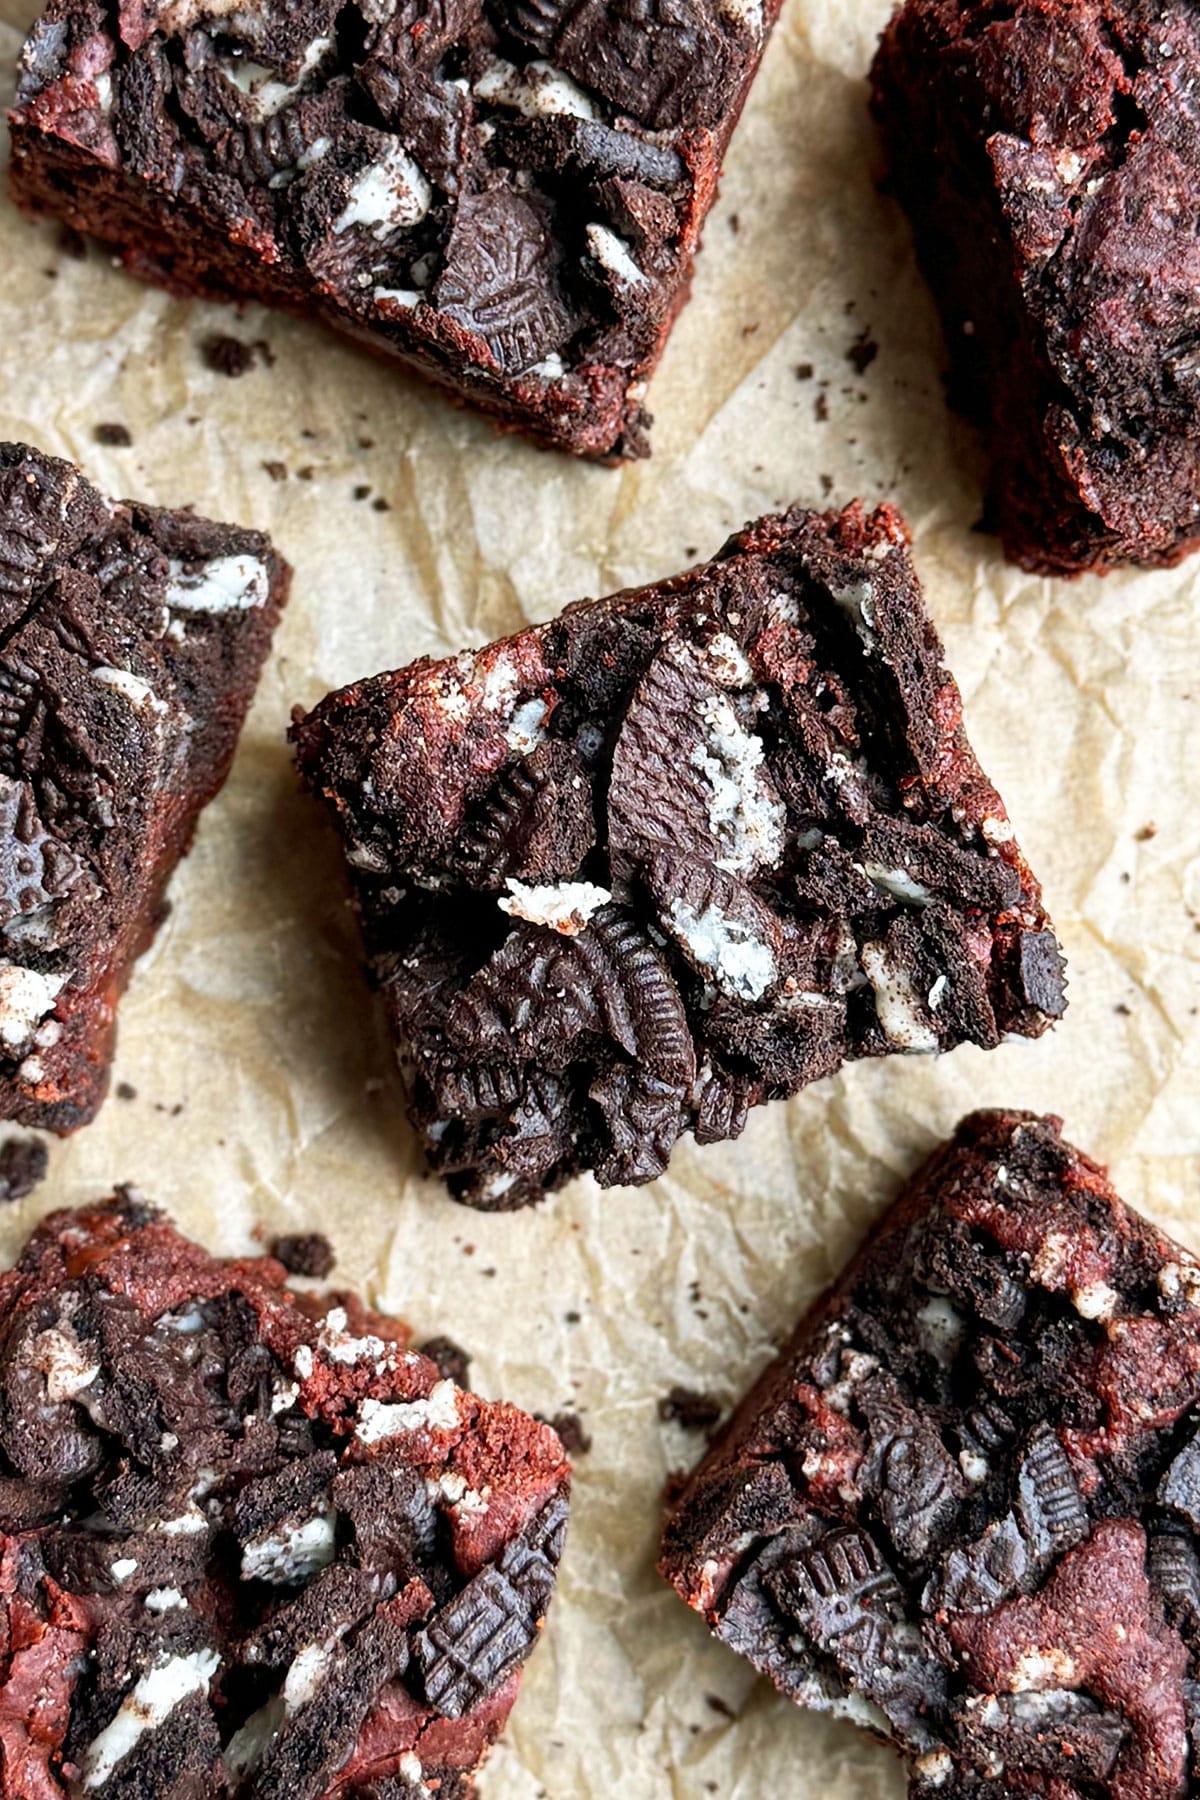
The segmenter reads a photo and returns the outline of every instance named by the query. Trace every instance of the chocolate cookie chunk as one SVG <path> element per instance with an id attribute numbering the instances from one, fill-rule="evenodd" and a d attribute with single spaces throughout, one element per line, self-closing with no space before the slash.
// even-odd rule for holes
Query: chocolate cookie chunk
<path id="1" fill-rule="evenodd" d="M 132 271 L 177 290 L 262 299 L 320 319 L 423 371 L 453 394 L 561 449 L 607 460 L 646 454 L 645 386 L 689 288 L 693 259 L 730 139 L 781 0 L 404 0 L 384 7 L 371 0 L 271 0 L 251 8 L 189 0 L 51 0 L 25 45 L 12 127 L 14 195 L 26 207 L 52 211 L 117 248 Z"/>
<path id="2" fill-rule="evenodd" d="M 1200 543 L 1200 38 L 1200 18 L 1189 0 L 1063 0 L 906 0 L 885 33 L 873 70 L 874 104 L 887 144 L 892 184 L 913 222 L 920 261 L 940 306 L 950 353 L 952 398 L 983 427 L 992 459 L 988 511 L 1010 557 L 1029 569 L 1059 574 L 1108 569 L 1122 561 L 1169 564 Z"/>
<path id="3" fill-rule="evenodd" d="M 0 1116 L 64 1133 L 91 1119 L 106 1091 L 118 997 L 161 920 L 165 885 L 191 839 L 199 813 L 224 782 L 291 575 L 263 534 L 102 497 L 71 465 L 20 445 L 0 445 Z"/>
<path id="4" fill-rule="evenodd" d="M 923 605 L 900 515 L 856 507 L 824 516 L 796 510 L 746 528 L 710 563 L 663 584 L 568 609 L 560 619 L 480 651 L 364 681 L 331 696 L 292 728 L 302 774 L 336 819 L 428 1158 L 460 1198 L 489 1209 L 524 1205 L 584 1168 L 608 1186 L 659 1176 L 684 1129 L 706 1142 L 738 1135 L 750 1106 L 792 1093 L 853 1057 L 997 1044 L 1005 1034 L 1038 1035 L 1064 1008 L 1062 964 L 1032 876 L 962 730 L 960 698 Z"/>
<path id="5" fill-rule="evenodd" d="M 814 1308 L 675 1498 L 664 1530 L 661 1571 L 688 1604 L 795 1702 L 856 1720 L 911 1759 L 911 1795 L 933 1799 L 1175 1800 L 1194 1789 L 1200 1611 L 1200 1263 L 1122 1204 L 1100 1168 L 1061 1140 L 1059 1120 L 1021 1113 L 974 1113 L 914 1179 L 832 1291 Z"/>
<path id="6" fill-rule="evenodd" d="M 408 1348 L 399 1322 L 288 1290 L 275 1260 L 214 1261 L 132 1192 L 104 1205 L 51 1215 L 32 1236 L 17 1268 L 0 1280 L 0 1785 L 11 1800 L 380 1800 L 470 1800 L 474 1773 L 503 1727 L 552 1594 L 567 1518 L 569 1468 L 554 1432 L 510 1406 L 477 1400 Z"/>

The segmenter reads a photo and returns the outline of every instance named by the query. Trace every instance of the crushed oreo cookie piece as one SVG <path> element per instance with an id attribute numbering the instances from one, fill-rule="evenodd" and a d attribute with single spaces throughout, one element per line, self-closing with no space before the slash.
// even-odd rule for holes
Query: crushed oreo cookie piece
<path id="1" fill-rule="evenodd" d="M 1200 1263 L 1120 1202 L 1101 1168 L 1063 1141 L 1058 1119 L 997 1112 L 972 1114 L 913 1180 L 831 1292 L 814 1309 L 690 1477 L 672 1491 L 659 1568 L 713 1630 L 799 1704 L 852 1719 L 889 1740 L 910 1759 L 912 1800 L 1133 1800 L 1178 1800 L 1187 1790 L 1200 1653 L 1200 1560 L 1194 1535 L 1200 1496 L 1193 1448 L 1200 1439 Z"/>
<path id="2" fill-rule="evenodd" d="M 718 1422 L 722 1411 L 721 1403 L 713 1397 L 690 1388 L 676 1385 L 658 1403 L 658 1416 L 664 1422 L 673 1422 L 690 1431 L 708 1431 Z"/>
<path id="3" fill-rule="evenodd" d="M 293 722 L 300 771 L 340 829 L 363 925 L 429 1161 L 460 1199 L 489 1210 L 522 1207 L 586 1168 L 605 1186 L 656 1178 L 685 1130 L 704 1143 L 737 1136 L 751 1106 L 791 1094 L 856 1057 L 935 1052 L 1041 1034 L 1065 1008 L 1062 957 L 1004 808 L 964 736 L 959 695 L 926 612 L 900 514 L 854 505 L 839 513 L 795 511 L 747 526 L 712 562 L 663 584 L 587 604 L 480 651 L 358 682 Z"/>
<path id="4" fill-rule="evenodd" d="M 470 1355 L 449 1336 L 440 1335 L 428 1340 L 420 1346 L 421 1354 L 434 1363 L 444 1377 L 453 1380 L 458 1386 L 465 1386 L 468 1380 L 471 1360 Z"/>
<path id="5" fill-rule="evenodd" d="M 32 1236 L 16 1269 L 0 1278 L 0 1619 L 4 1794 L 12 1800 L 184 1800 L 334 1800 L 334 1796 L 472 1796 L 476 1771 L 502 1728 L 551 1601 L 566 1525 L 570 1469 L 555 1433 L 511 1406 L 476 1399 L 407 1347 L 405 1328 L 343 1296 L 340 1303 L 287 1290 L 273 1258 L 218 1261 L 180 1236 L 146 1201 L 128 1192 L 101 1206 L 50 1215 Z"/>

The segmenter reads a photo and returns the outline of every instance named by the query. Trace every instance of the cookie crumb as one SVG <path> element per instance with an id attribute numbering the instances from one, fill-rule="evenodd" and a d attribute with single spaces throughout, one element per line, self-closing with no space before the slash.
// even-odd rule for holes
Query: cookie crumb
<path id="1" fill-rule="evenodd" d="M 676 1384 L 658 1403 L 658 1414 L 661 1421 L 677 1423 L 687 1430 L 707 1430 L 717 1423 L 722 1411 L 721 1404 L 712 1396 Z"/>
<path id="2" fill-rule="evenodd" d="M 22 1199 L 34 1190 L 45 1177 L 48 1164 L 48 1151 L 44 1142 L 36 1138 L 10 1138 L 0 1146 L 0 1202 L 12 1202 Z"/>
<path id="3" fill-rule="evenodd" d="M 327 1238 L 322 1233 L 284 1234 L 274 1237 L 269 1243 L 269 1253 L 285 1266 L 290 1274 L 323 1279 L 329 1275 L 335 1265 L 336 1259 L 335 1253 Z"/>
<path id="4" fill-rule="evenodd" d="M 457 1386 L 465 1388 L 468 1384 L 471 1359 L 469 1354 L 448 1335 L 438 1335 L 419 1346 L 419 1353 L 433 1362 L 443 1378 L 453 1381 Z"/>
<path id="5" fill-rule="evenodd" d="M 94 438 L 97 443 L 107 447 L 131 447 L 134 440 L 128 428 L 120 422 L 101 422 L 94 427 Z"/>

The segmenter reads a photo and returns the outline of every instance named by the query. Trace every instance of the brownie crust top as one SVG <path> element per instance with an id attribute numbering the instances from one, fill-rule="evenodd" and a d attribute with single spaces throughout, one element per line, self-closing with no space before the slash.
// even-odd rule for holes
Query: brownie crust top
<path id="1" fill-rule="evenodd" d="M 912 1182 L 833 1290 L 810 1314 L 674 1499 L 664 1532 L 661 1570 L 686 1601 L 794 1701 L 851 1718 L 892 1742 L 911 1762 L 913 1799 L 1181 1800 L 1197 1779 L 1200 1684 L 1200 1264 L 1119 1200 L 1102 1169 L 1062 1140 L 1058 1119 L 999 1112 L 972 1114 Z"/>

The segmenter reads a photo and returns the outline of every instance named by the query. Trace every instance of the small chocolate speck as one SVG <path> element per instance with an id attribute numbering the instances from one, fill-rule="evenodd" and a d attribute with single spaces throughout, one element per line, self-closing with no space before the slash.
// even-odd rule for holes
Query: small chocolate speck
<path id="1" fill-rule="evenodd" d="M 832 493 L 834 485 L 833 477 L 826 473 L 821 473 L 820 478 L 822 493 L 826 497 Z"/>
<path id="2" fill-rule="evenodd" d="M 390 503 L 384 496 L 377 496 L 372 502 L 372 509 L 380 513 L 391 511 Z"/>
<path id="3" fill-rule="evenodd" d="M 120 1080 L 116 1085 L 115 1089 L 116 1097 L 123 1101 L 134 1101 L 137 1097 L 137 1089 L 133 1084 L 125 1080 Z"/>
<path id="4" fill-rule="evenodd" d="M 460 1387 L 467 1387 L 471 1360 L 469 1354 L 449 1336 L 440 1335 L 432 1338 L 419 1347 L 419 1352 L 435 1364 L 442 1378 L 451 1380 Z"/>
<path id="5" fill-rule="evenodd" d="M 353 489 L 353 496 L 354 500 L 360 502 L 368 498 L 372 491 L 370 486 L 366 484 L 358 484 Z"/>
<path id="6" fill-rule="evenodd" d="M 720 1695 L 710 1692 L 705 1695 L 706 1703 L 710 1709 L 724 1718 L 732 1720 L 737 1716 L 733 1708 Z"/>
<path id="7" fill-rule="evenodd" d="M 537 1415 L 544 1423 L 548 1423 L 557 1434 L 568 1456 L 585 1455 L 591 1450 L 592 1438 L 587 1432 L 578 1413 L 571 1411 L 561 1411 L 549 1418 Z"/>
<path id="8" fill-rule="evenodd" d="M 576 1310 L 569 1310 L 563 1314 L 565 1322 L 572 1325 L 581 1322 L 581 1313 Z"/>
<path id="9" fill-rule="evenodd" d="M 315 471 L 313 465 L 306 465 L 296 470 L 297 479 L 308 482 L 313 479 Z"/>
<path id="10" fill-rule="evenodd" d="M 283 462 L 278 460 L 266 460 L 262 462 L 262 467 L 271 480 L 275 482 L 281 482 L 286 480 L 288 475 L 287 465 Z"/>
<path id="11" fill-rule="evenodd" d="M 65 224 L 60 227 L 58 238 L 58 247 L 63 254 L 75 260 L 83 260 L 88 252 L 85 236 L 73 227 Z"/>
<path id="12" fill-rule="evenodd" d="M 47 1146 L 38 1138 L 14 1138 L 7 1140 L 0 1148 L 0 1202 L 12 1202 L 25 1197 L 45 1178 L 48 1162 Z"/>
<path id="13" fill-rule="evenodd" d="M 1140 828 L 1136 834 L 1137 841 L 1144 842 L 1151 840 L 1157 836 L 1158 828 L 1155 822 L 1150 821 Z"/>
<path id="14" fill-rule="evenodd" d="M 335 1253 L 327 1238 L 320 1233 L 276 1235 L 269 1243 L 269 1254 L 276 1258 L 293 1275 L 323 1279 L 329 1275 L 335 1265 Z"/>
<path id="15" fill-rule="evenodd" d="M 706 1430 L 715 1425 L 722 1412 L 721 1404 L 710 1395 L 682 1386 L 675 1386 L 657 1403 L 660 1420 L 677 1423 L 687 1430 Z"/>
<path id="16" fill-rule="evenodd" d="M 847 359 L 861 376 L 874 361 L 878 354 L 878 346 L 871 337 L 868 329 L 863 329 L 846 352 Z"/>
<path id="17" fill-rule="evenodd" d="M 120 422 L 101 422 L 94 428 L 94 438 L 97 443 L 110 447 L 130 447 L 134 441 L 128 428 Z"/>
<path id="18" fill-rule="evenodd" d="M 814 414 L 817 421 L 823 423 L 827 421 L 829 416 L 828 402 L 825 394 L 821 393 L 817 396 L 814 406 Z"/>
<path id="19" fill-rule="evenodd" d="M 201 341 L 200 349 L 202 358 L 207 367 L 214 372 L 232 378 L 242 377 L 253 367 L 256 355 L 256 346 L 226 334 L 210 334 Z"/>
<path id="20" fill-rule="evenodd" d="M 814 365 L 810 362 L 804 362 L 797 365 L 795 371 L 795 376 L 798 381 L 806 381 L 811 380 L 814 374 Z"/>

